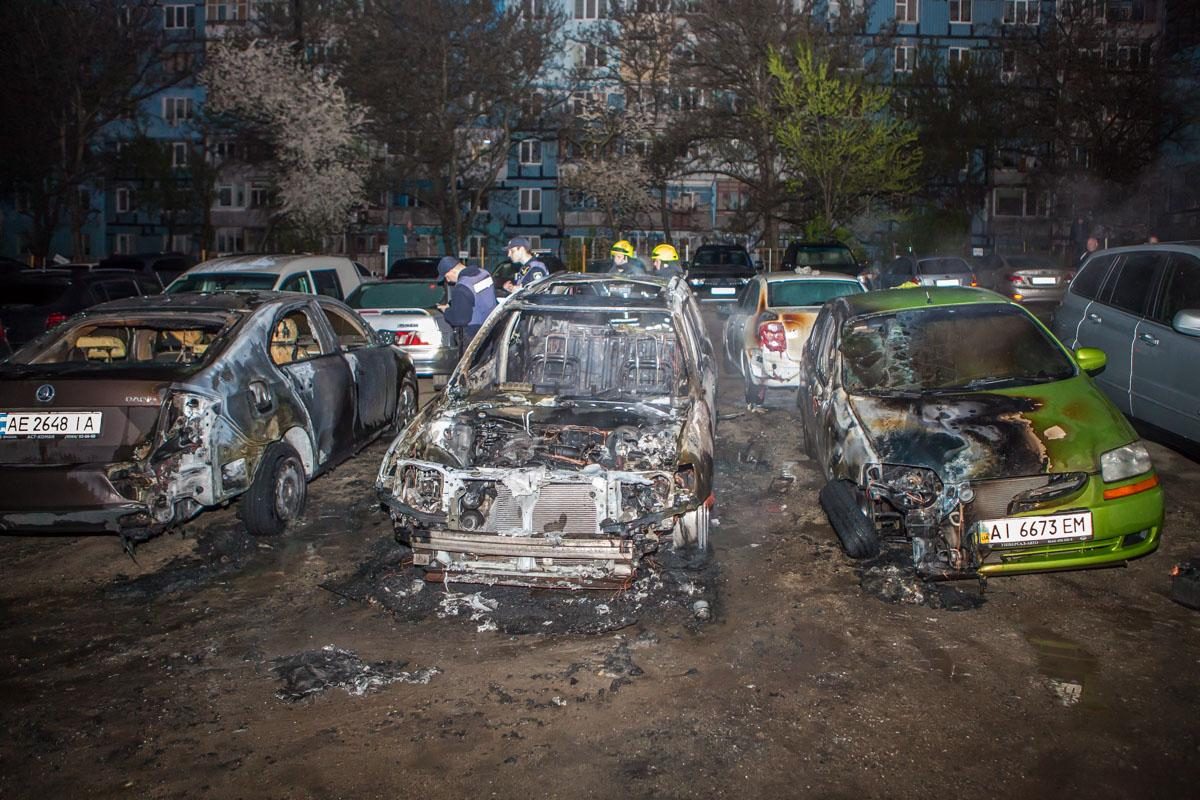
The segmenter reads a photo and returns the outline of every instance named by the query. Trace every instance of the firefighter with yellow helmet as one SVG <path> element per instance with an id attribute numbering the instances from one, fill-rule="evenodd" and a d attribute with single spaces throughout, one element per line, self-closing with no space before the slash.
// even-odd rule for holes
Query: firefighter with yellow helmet
<path id="1" fill-rule="evenodd" d="M 664 243 L 656 246 L 652 252 L 652 274 L 657 277 L 668 279 L 674 276 L 683 277 L 685 273 L 680 265 L 678 252 L 672 245 Z"/>
<path id="2" fill-rule="evenodd" d="M 613 244 L 610 250 L 611 261 L 607 271 L 609 274 L 642 275 L 646 274 L 646 269 L 642 262 L 637 258 L 633 245 L 627 240 L 620 240 Z"/>

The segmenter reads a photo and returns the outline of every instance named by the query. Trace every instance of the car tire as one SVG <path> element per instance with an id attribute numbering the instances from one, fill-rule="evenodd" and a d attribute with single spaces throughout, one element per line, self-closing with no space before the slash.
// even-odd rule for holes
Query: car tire
<path id="1" fill-rule="evenodd" d="M 281 534 L 289 523 L 302 517 L 306 501 L 307 481 L 302 460 L 294 448 L 285 442 L 274 442 L 265 449 L 250 487 L 241 498 L 239 514 L 249 533 L 254 536 L 273 536 Z"/>
<path id="2" fill-rule="evenodd" d="M 831 480 L 823 487 L 819 494 L 819 501 L 827 516 L 847 555 L 853 559 L 862 559 L 877 556 L 881 547 L 878 534 L 869 518 L 863 512 L 858 503 L 856 488 L 849 482 L 844 480 Z"/>
<path id="3" fill-rule="evenodd" d="M 395 412 L 389 430 L 393 434 L 398 434 L 416 414 L 418 405 L 418 386 L 415 376 L 411 373 L 407 373 L 402 379 L 398 392 Z"/>
<path id="4" fill-rule="evenodd" d="M 701 563 L 707 559 L 710 552 L 709 534 L 710 530 L 710 505 L 703 504 L 696 509 L 685 513 L 677 517 L 673 539 L 676 548 L 686 548 L 694 554 L 692 561 Z"/>
<path id="5" fill-rule="evenodd" d="M 743 375 L 743 380 L 745 392 L 745 399 L 748 405 L 764 405 L 766 397 L 766 386 L 755 383 L 752 374 L 749 363 L 743 353 L 741 366 Z"/>

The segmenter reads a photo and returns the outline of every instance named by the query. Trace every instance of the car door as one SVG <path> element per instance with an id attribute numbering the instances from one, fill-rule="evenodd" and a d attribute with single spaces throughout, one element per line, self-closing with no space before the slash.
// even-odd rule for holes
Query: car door
<path id="1" fill-rule="evenodd" d="M 756 279 L 746 285 L 738 299 L 732 308 L 724 330 L 724 338 L 726 353 L 730 361 L 735 364 L 741 369 L 742 363 L 742 356 L 745 346 L 745 331 L 749 318 L 757 313 L 761 291 L 761 279 Z"/>
<path id="2" fill-rule="evenodd" d="M 334 338 L 333 344 L 347 363 L 355 390 L 355 411 L 354 428 L 356 449 L 389 423 L 394 414 L 400 380 L 396 355 L 386 346 L 378 346 L 368 328 L 347 310 L 326 302 L 320 302 L 319 306 Z"/>
<path id="3" fill-rule="evenodd" d="M 1166 261 L 1166 253 L 1158 251 L 1135 251 L 1121 255 L 1107 281 L 1102 294 L 1091 306 L 1079 327 L 1078 346 L 1099 348 L 1107 354 L 1107 363 L 1104 370 L 1094 377 L 1097 383 L 1124 414 L 1131 414 L 1130 390 L 1132 351 L 1139 322 L 1147 314 Z"/>
<path id="4" fill-rule="evenodd" d="M 355 444 L 356 388 L 348 365 L 341 352 L 330 344 L 331 334 L 322 327 L 327 324 L 312 305 L 307 302 L 288 306 L 279 312 L 271 330 L 271 339 L 267 344 L 271 359 L 281 371 L 300 403 L 308 413 L 316 453 L 317 471 L 336 463 L 352 452 Z"/>
<path id="5" fill-rule="evenodd" d="M 1185 253 L 1170 254 L 1161 285 L 1158 301 L 1151 315 L 1139 323 L 1133 343 L 1131 390 L 1131 414 L 1162 429 L 1200 443 L 1200 359 L 1200 339 L 1176 331 L 1171 324 L 1178 311 L 1200 309 L 1200 259 Z"/>
<path id="6" fill-rule="evenodd" d="M 834 333 L 836 322 L 830 306 L 825 306 L 818 314 L 806 345 L 799 375 L 797 403 L 802 419 L 805 447 L 814 459 L 824 463 L 822 455 L 827 436 L 822 430 L 822 421 L 827 410 L 830 391 L 831 364 L 834 356 L 833 349 L 836 345 Z"/>
<path id="7" fill-rule="evenodd" d="M 1091 259 L 1082 266 L 1079 272 L 1071 282 L 1060 306 L 1055 310 L 1052 323 L 1053 332 L 1065 344 L 1072 349 L 1077 347 L 1080 328 L 1087 317 L 1096 298 L 1102 294 L 1107 278 L 1116 257 L 1110 254 Z"/>

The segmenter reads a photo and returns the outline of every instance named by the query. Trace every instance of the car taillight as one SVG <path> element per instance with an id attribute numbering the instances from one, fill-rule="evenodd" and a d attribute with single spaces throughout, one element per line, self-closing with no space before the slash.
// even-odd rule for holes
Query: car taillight
<path id="1" fill-rule="evenodd" d="M 416 346 L 429 345 L 430 343 L 421 338 L 420 333 L 416 331 L 396 331 L 394 334 L 394 344 L 397 346 Z"/>
<path id="2" fill-rule="evenodd" d="M 970 279 L 969 286 L 972 287 L 978 287 L 979 285 L 976 275 L 972 274 Z"/>
<path id="3" fill-rule="evenodd" d="M 1015 285 L 1020 285 L 1025 283 L 1026 281 L 1025 277 L 1019 274 L 1014 273 L 1005 275 L 1005 280 Z"/>
<path id="4" fill-rule="evenodd" d="M 783 353 L 786 349 L 786 336 L 783 323 L 778 321 L 771 321 L 760 324 L 758 331 L 758 338 L 760 345 L 771 351 Z"/>
<path id="5" fill-rule="evenodd" d="M 1075 275 L 1075 271 L 1070 271 L 1066 273 L 1064 279 L 1064 283 L 1069 284 L 1073 279 Z"/>
<path id="6" fill-rule="evenodd" d="M 49 330 L 59 325 L 67 320 L 68 316 L 62 312 L 52 312 L 47 315 L 45 323 L 46 330 Z"/>

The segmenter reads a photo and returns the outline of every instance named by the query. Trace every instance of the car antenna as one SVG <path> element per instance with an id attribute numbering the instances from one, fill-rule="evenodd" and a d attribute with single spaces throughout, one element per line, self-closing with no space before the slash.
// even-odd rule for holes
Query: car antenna
<path id="1" fill-rule="evenodd" d="M 932 304 L 932 299 L 928 290 L 927 288 L 925 292 L 927 300 L 927 304 Z"/>

